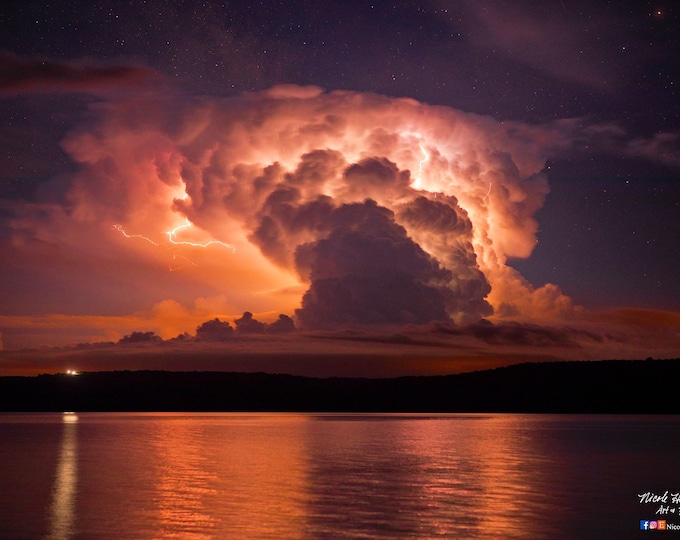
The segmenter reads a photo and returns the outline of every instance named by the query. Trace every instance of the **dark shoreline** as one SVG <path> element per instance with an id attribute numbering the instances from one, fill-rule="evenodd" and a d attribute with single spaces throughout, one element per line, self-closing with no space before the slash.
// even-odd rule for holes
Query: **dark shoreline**
<path id="1" fill-rule="evenodd" d="M 504 412 L 529 413 L 680 414 L 680 359 L 635 361 L 617 360 L 600 361 L 527 363 L 483 371 L 443 376 L 413 376 L 377 379 L 359 378 L 315 378 L 281 374 L 210 372 L 130 371 L 87 372 L 74 376 L 62 374 L 27 377 L 0 377 L 0 412 L 123 411 L 346 412 Z"/>

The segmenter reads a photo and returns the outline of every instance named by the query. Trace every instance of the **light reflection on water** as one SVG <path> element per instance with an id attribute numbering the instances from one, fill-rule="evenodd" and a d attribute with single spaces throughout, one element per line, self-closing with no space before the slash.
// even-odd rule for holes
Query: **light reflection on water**
<path id="1" fill-rule="evenodd" d="M 605 417 L 497 415 L 106 414 L 86 413 L 77 415 L 0 415 L 0 501 L 12 500 L 10 506 L 0 505 L 0 538 L 528 538 L 594 538 L 631 536 L 641 518 L 636 493 L 680 488 L 676 457 L 680 452 L 680 420 L 676 417 Z M 40 466 L 53 454 L 51 473 Z M 12 456 L 16 462 L 10 466 L 3 458 Z M 26 516 L 46 515 L 44 521 Z"/>
<path id="2" fill-rule="evenodd" d="M 78 460 L 77 439 L 77 425 L 78 417 L 73 413 L 64 413 L 62 419 L 64 423 L 61 446 L 55 478 L 52 502 L 50 507 L 49 516 L 50 530 L 47 538 L 53 540 L 59 540 L 70 537 L 74 534 L 75 503 L 77 488 Z"/>
<path id="3" fill-rule="evenodd" d="M 346 537 L 379 536 L 390 538 L 414 535 L 421 537 L 443 536 L 488 537 L 491 530 L 507 538 L 538 538 L 545 531 L 540 518 L 557 509 L 557 505 L 538 496 L 530 487 L 544 484 L 543 471 L 515 424 L 522 420 L 508 416 L 499 421 L 491 417 L 470 420 L 461 418 L 389 422 L 380 420 L 336 425 L 326 422 L 322 429 L 315 430 L 315 438 L 307 453 L 312 459 L 309 473 L 314 531 L 336 536 L 334 531 L 341 530 Z M 335 489 L 327 489 L 334 483 Z"/>

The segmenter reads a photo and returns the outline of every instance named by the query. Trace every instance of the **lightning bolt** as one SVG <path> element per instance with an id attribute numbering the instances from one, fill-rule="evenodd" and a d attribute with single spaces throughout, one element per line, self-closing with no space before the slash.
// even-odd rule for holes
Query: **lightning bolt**
<path id="1" fill-rule="evenodd" d="M 172 258 L 174 259 L 172 260 L 183 259 L 189 264 L 193 266 L 197 266 L 198 267 L 199 265 L 182 255 L 175 253 L 174 252 Z M 183 269 L 186 265 L 182 265 L 178 266 L 169 266 L 169 271 L 171 272 Z"/>
<path id="2" fill-rule="evenodd" d="M 236 249 L 233 245 L 217 240 L 212 240 L 203 243 L 186 240 L 178 240 L 178 233 L 195 226 L 185 215 L 185 222 L 170 230 L 165 232 L 168 242 L 173 246 L 178 246 L 173 250 L 172 257 L 173 261 L 178 261 L 178 259 L 182 259 L 192 266 L 200 266 L 179 252 L 183 246 L 198 248 L 207 248 L 214 245 L 225 247 L 235 253 Z M 129 234 L 122 225 L 116 224 L 111 227 L 122 234 L 125 238 L 132 239 L 141 239 L 151 244 L 156 247 L 161 247 L 159 243 L 144 235 L 140 234 Z M 183 181 L 183 186 L 177 188 L 182 192 L 172 199 L 186 201 L 189 197 L 186 191 L 186 185 Z M 187 265 L 181 264 L 179 266 L 175 265 L 169 265 L 170 272 L 180 270 Z"/>
<path id="3" fill-rule="evenodd" d="M 412 187 L 418 190 L 422 190 L 422 180 L 424 165 L 430 160 L 430 155 L 423 145 L 423 138 L 421 134 L 417 132 L 406 132 L 401 135 L 407 140 L 407 143 L 410 147 L 416 141 L 423 158 L 418 161 L 418 168 L 417 172 L 414 176 Z"/>
<path id="4" fill-rule="evenodd" d="M 225 247 L 235 253 L 236 250 L 234 246 L 230 244 L 216 240 L 212 240 L 205 243 L 199 243 L 188 241 L 181 241 L 177 240 L 178 231 L 194 226 L 187 217 L 185 219 L 185 223 L 176 227 L 171 230 L 166 232 L 168 239 L 173 245 L 184 245 L 202 248 L 206 248 L 212 245 L 220 245 Z"/>
<path id="5" fill-rule="evenodd" d="M 187 241 L 181 241 L 176 238 L 179 231 L 192 227 L 194 225 L 185 217 L 185 222 L 171 230 L 165 232 L 170 243 L 176 246 L 187 246 L 201 248 L 206 248 L 213 245 L 219 245 L 225 247 L 235 253 L 236 249 L 233 245 L 216 240 L 202 243 Z M 138 234 L 129 234 L 121 224 L 112 225 L 112 229 L 121 233 L 125 238 L 132 239 L 141 239 L 151 244 L 156 247 L 160 247 L 159 243 L 144 235 Z M 180 254 L 175 250 L 171 258 L 174 260 L 182 259 L 192 266 L 200 266 L 188 258 Z M 173 271 L 182 270 L 186 265 L 175 266 L 170 265 L 168 270 Z"/>
<path id="6" fill-rule="evenodd" d="M 150 243 L 155 246 L 159 246 L 158 243 L 143 235 L 135 234 L 129 235 L 124 229 L 122 225 L 117 224 L 112 226 L 112 229 L 119 231 L 124 237 L 129 238 L 139 238 L 144 240 Z"/>
<path id="7" fill-rule="evenodd" d="M 418 173 L 415 180 L 414 185 L 415 189 L 422 189 L 422 181 L 421 181 L 423 169 L 424 164 L 428 161 L 430 157 L 428 153 L 425 149 L 419 140 L 419 148 L 423 155 L 423 159 L 419 161 L 418 169 Z"/>

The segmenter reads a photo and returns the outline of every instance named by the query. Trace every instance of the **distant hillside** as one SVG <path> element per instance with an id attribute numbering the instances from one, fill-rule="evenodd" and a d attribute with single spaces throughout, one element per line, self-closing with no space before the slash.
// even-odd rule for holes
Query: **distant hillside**
<path id="1" fill-rule="evenodd" d="M 680 401 L 677 397 L 680 386 L 680 359 L 670 360 L 527 363 L 485 371 L 446 376 L 406 377 L 387 379 L 341 378 L 317 378 L 257 373 L 139 371 L 91 372 L 76 375 L 42 375 L 34 377 L 0 377 L 0 411 L 248 411 L 333 412 L 512 412 L 577 413 L 680 413 Z"/>

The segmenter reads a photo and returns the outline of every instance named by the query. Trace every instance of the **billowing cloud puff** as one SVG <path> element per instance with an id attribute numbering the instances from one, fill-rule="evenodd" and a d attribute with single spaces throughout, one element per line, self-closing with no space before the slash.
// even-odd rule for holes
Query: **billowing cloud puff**
<path id="1" fill-rule="evenodd" d="M 222 321 L 218 318 L 215 318 L 200 325 L 196 330 L 196 339 L 199 341 L 227 341 L 232 339 L 234 331 L 231 325 L 227 321 Z"/>
<path id="2" fill-rule="evenodd" d="M 251 312 L 245 312 L 241 317 L 235 320 L 236 331 L 243 334 L 260 334 L 265 332 L 266 325 L 261 322 L 256 320 Z"/>
<path id="3" fill-rule="evenodd" d="M 235 299 L 239 294 L 262 299 L 264 291 L 299 289 L 289 305 L 302 328 L 326 328 L 346 325 L 420 323 L 444 320 L 471 322 L 490 316 L 520 319 L 564 317 L 574 311 L 571 302 L 554 284 L 535 289 L 505 262 L 511 257 L 529 257 L 536 243 L 537 224 L 533 217 L 549 190 L 542 172 L 548 154 L 571 143 L 574 128 L 568 121 L 539 127 L 515 124 L 404 99 L 344 91 L 326 93 L 317 88 L 287 86 L 224 100 L 133 100 L 97 106 L 98 121 L 72 133 L 63 146 L 82 168 L 68 190 L 68 217 L 60 218 L 75 231 L 94 230 L 100 235 L 98 249 L 105 252 L 103 225 L 114 248 L 159 264 L 161 247 L 174 257 L 170 269 L 216 266 L 210 282 Z M 257 310 L 285 310 L 263 302 Z M 199 249 L 216 244 L 234 249 L 211 250 Z M 29 226 L 16 219 L 18 233 Z M 251 307 L 234 299 L 235 306 Z"/>
<path id="4" fill-rule="evenodd" d="M 296 329 L 294 322 L 292 318 L 284 314 L 280 314 L 277 320 L 267 325 L 266 329 L 267 333 L 272 334 L 285 334 L 294 332 Z"/>
<path id="5" fill-rule="evenodd" d="M 329 328 L 357 324 L 426 323 L 435 320 L 444 320 L 456 309 L 456 299 L 448 285 L 454 280 L 451 272 L 442 268 L 438 262 L 407 236 L 406 229 L 395 223 L 392 213 L 369 199 L 364 203 L 344 204 L 330 213 L 328 223 L 332 231 L 322 239 L 299 246 L 296 251 L 296 266 L 311 284 L 302 301 L 302 308 L 296 313 L 303 327 L 322 327 Z"/>

